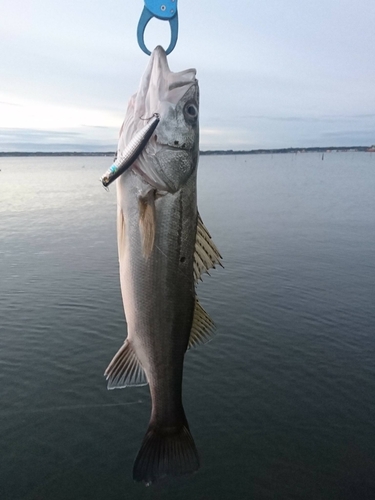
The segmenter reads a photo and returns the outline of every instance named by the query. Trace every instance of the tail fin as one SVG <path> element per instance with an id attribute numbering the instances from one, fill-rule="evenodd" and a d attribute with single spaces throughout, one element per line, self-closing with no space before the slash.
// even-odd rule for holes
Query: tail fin
<path id="1" fill-rule="evenodd" d="M 193 438 L 186 423 L 178 428 L 161 428 L 157 429 L 150 426 L 145 436 L 141 447 L 136 458 L 133 469 L 133 479 L 137 481 L 143 481 L 148 485 L 167 476 L 179 476 L 189 474 L 198 470 L 200 465 L 198 454 Z"/>

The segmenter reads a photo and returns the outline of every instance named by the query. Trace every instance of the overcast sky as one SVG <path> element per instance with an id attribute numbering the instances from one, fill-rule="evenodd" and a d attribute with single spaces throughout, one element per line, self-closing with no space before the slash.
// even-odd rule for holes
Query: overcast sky
<path id="1" fill-rule="evenodd" d="M 369 145 L 375 142 L 375 0 L 300 0 L 226 1 L 178 0 L 180 29 L 177 45 L 168 60 L 173 71 L 196 67 L 201 90 L 201 149 L 244 149 L 290 147 Z M 135 92 L 148 60 L 137 44 L 136 31 L 144 0 L 2 0 L 0 22 L 0 151 L 71 150 L 114 150 L 128 99 Z M 153 20 L 147 28 L 145 39 L 151 49 L 160 43 L 165 47 L 169 44 L 169 23 Z"/>

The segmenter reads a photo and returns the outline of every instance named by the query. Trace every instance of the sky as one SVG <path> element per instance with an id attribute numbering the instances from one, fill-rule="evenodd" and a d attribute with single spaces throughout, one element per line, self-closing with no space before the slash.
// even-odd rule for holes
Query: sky
<path id="1" fill-rule="evenodd" d="M 169 64 L 173 72 L 196 67 L 200 88 L 200 149 L 242 149 L 368 145 L 375 144 L 375 0 L 302 0 L 224 1 L 178 0 L 179 36 L 176 48 L 169 57 Z M 149 58 L 138 47 L 136 36 L 137 24 L 144 5 L 143 0 L 2 0 L 0 22 L 0 151 L 114 151 L 128 100 L 136 90 Z M 153 19 L 146 29 L 145 40 L 149 48 L 169 45 L 169 24 Z"/>

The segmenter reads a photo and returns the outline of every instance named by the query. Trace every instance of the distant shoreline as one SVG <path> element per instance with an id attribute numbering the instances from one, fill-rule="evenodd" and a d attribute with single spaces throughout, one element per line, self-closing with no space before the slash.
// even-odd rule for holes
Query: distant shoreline
<path id="1" fill-rule="evenodd" d="M 306 153 L 316 152 L 319 153 L 344 152 L 375 152 L 375 145 L 371 146 L 331 147 L 290 148 L 268 149 L 242 150 L 210 150 L 200 151 L 200 156 L 213 155 L 243 155 L 266 154 Z M 68 157 L 75 156 L 79 157 L 94 156 L 106 156 L 113 157 L 115 152 L 40 152 L 15 152 L 0 152 L 0 157 L 25 157 L 29 156 L 36 157 L 45 157 L 54 156 Z"/>

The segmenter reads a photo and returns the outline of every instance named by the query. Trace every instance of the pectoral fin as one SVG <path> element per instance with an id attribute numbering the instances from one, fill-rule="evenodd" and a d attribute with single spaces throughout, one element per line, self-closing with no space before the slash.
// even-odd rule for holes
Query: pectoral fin
<path id="1" fill-rule="evenodd" d="M 144 371 L 134 351 L 130 342 L 126 339 L 123 345 L 116 354 L 107 368 L 104 374 L 108 382 L 108 389 L 123 388 L 127 386 L 138 386 L 147 385 L 148 382 Z"/>
<path id="2" fill-rule="evenodd" d="M 139 225 L 141 233 L 143 254 L 146 259 L 150 256 L 153 248 L 155 237 L 155 227 L 156 223 L 155 214 L 155 190 L 150 190 L 143 196 L 139 196 L 139 215 L 140 213 Z"/>

